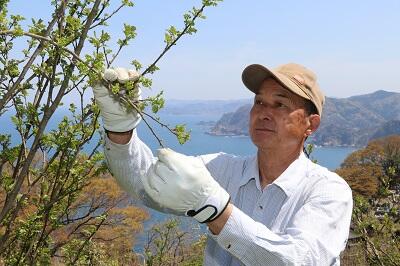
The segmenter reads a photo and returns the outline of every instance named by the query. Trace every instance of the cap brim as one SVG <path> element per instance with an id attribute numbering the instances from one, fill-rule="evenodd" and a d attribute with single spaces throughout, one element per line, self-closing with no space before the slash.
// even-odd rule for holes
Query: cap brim
<path id="1" fill-rule="evenodd" d="M 245 86 L 251 91 L 257 94 L 259 89 L 261 85 L 264 80 L 271 77 L 275 77 L 271 71 L 265 67 L 261 65 L 257 64 L 253 64 L 248 66 L 243 70 L 242 75 L 242 80 Z"/>

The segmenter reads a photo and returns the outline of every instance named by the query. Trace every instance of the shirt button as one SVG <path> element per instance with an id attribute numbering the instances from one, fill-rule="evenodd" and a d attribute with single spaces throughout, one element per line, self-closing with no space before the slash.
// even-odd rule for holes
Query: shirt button
<path id="1" fill-rule="evenodd" d="M 231 248 L 231 244 L 228 244 L 227 249 Z"/>
<path id="2" fill-rule="evenodd" d="M 259 207 L 262 211 L 263 207 L 262 204 L 261 206 L 260 204 Z"/>

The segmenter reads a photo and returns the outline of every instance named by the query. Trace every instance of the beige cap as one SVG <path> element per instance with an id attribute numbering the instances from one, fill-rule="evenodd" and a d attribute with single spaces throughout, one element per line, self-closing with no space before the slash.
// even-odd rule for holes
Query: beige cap
<path id="1" fill-rule="evenodd" d="M 285 87 L 294 93 L 302 97 L 311 101 L 315 106 L 320 116 L 322 115 L 322 111 L 325 98 L 316 81 L 316 75 L 305 67 L 298 64 L 289 63 L 270 70 L 270 69 L 258 64 L 253 64 L 248 66 L 243 70 L 242 77 L 243 82 L 248 89 L 257 94 L 258 91 L 263 81 L 269 78 L 273 78 Z"/>

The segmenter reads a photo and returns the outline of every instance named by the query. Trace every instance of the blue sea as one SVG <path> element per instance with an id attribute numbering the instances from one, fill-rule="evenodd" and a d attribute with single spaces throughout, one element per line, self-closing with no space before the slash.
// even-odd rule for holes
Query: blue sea
<path id="1" fill-rule="evenodd" d="M 215 136 L 205 134 L 208 128 L 198 123 L 202 122 L 216 121 L 220 118 L 220 114 L 216 115 L 176 115 L 164 114 L 160 116 L 161 121 L 168 124 L 172 127 L 176 124 L 185 124 L 187 129 L 191 131 L 191 139 L 183 145 L 180 145 L 174 136 L 165 129 L 158 126 L 153 122 L 149 121 L 156 130 L 158 136 L 163 139 L 164 145 L 177 151 L 189 155 L 196 155 L 210 153 L 223 152 L 243 156 L 255 154 L 256 150 L 248 136 L 242 136 L 233 137 Z M 356 148 L 334 147 L 315 147 L 312 156 L 320 164 L 332 170 L 338 168 L 343 161 Z M 165 221 L 174 217 L 151 210 L 148 210 L 151 218 L 144 223 L 144 232 L 138 236 L 135 236 L 136 242 L 134 249 L 138 252 L 142 251 L 147 238 L 146 232 L 155 224 Z M 138 128 L 138 133 L 140 137 L 152 150 L 155 153 L 160 147 L 156 139 L 146 126 L 144 122 L 141 122 Z M 18 137 L 10 120 L 9 115 L 5 114 L 0 119 L 0 134 L 8 133 L 12 135 L 12 143 L 19 143 Z M 184 230 L 190 230 L 195 234 L 204 232 L 204 228 L 193 222 L 190 218 L 181 219 Z M 55 128 L 57 124 L 65 114 L 65 112 L 58 112 L 50 122 L 49 128 Z M 85 147 L 88 150 L 93 147 L 97 141 L 92 141 Z"/>

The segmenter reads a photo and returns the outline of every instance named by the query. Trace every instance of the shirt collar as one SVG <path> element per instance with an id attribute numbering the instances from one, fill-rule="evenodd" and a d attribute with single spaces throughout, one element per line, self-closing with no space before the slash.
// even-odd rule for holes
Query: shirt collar
<path id="1" fill-rule="evenodd" d="M 309 160 L 302 151 L 300 155 L 300 156 L 288 166 L 288 168 L 271 184 L 274 184 L 280 187 L 285 193 L 288 198 L 298 187 L 298 185 L 305 176 L 305 172 L 306 173 Z"/>
<path id="2" fill-rule="evenodd" d="M 257 178 L 259 181 L 259 171 L 258 164 L 257 155 L 253 155 L 255 156 L 248 157 L 245 164 L 246 164 L 245 167 L 242 177 L 239 183 L 239 186 L 243 186 L 247 184 L 251 179 L 255 179 L 257 183 Z"/>
<path id="3" fill-rule="evenodd" d="M 306 171 L 309 160 L 308 159 L 302 151 L 297 159 L 291 163 L 288 167 L 272 184 L 274 184 L 281 188 L 288 197 L 295 191 L 302 178 L 304 178 L 304 174 Z M 249 157 L 246 161 L 246 166 L 243 175 L 242 179 L 240 181 L 239 186 L 246 185 L 251 179 L 255 179 L 257 187 L 260 189 L 259 171 L 257 155 Z"/>

